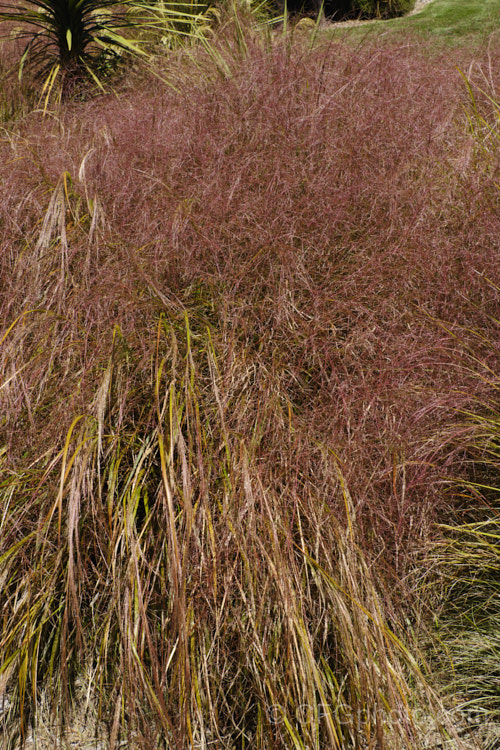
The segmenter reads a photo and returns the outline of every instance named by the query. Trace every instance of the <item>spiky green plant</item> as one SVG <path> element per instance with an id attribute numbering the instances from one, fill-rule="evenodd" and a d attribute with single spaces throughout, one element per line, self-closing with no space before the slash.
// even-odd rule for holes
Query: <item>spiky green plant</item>
<path id="1" fill-rule="evenodd" d="M 122 55 L 126 53 L 136 56 L 146 56 L 145 50 L 140 38 L 147 30 L 185 36 L 202 21 L 206 23 L 206 4 L 166 4 L 148 3 L 143 0 L 22 0 L 14 7 L 9 3 L 0 4 L 0 21 L 13 25 L 16 36 L 27 41 L 21 60 L 20 75 L 25 66 L 30 66 L 44 81 L 44 89 L 50 92 L 58 79 L 71 83 L 83 78 L 91 78 L 100 86 L 107 70 L 113 67 Z M 182 23 L 182 28 L 176 28 L 174 23 Z"/>

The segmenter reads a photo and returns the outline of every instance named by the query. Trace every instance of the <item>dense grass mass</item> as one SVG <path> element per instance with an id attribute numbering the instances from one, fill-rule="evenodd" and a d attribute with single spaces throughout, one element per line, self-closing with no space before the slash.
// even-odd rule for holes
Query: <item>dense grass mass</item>
<path id="1" fill-rule="evenodd" d="M 53 117 L 28 106 L 16 84 L 4 92 L 7 118 L 0 140 L 0 321 L 0 584 L 0 682 L 11 698 L 3 720 L 6 746 L 27 735 L 42 700 L 53 709 L 55 724 L 64 726 L 83 689 L 96 710 L 95 731 L 106 734 L 111 748 L 125 735 L 134 747 L 308 748 L 415 748 L 428 742 L 420 718 L 460 746 L 457 726 L 449 722 L 428 670 L 447 671 L 440 654 L 427 662 L 412 637 L 428 622 L 426 608 L 441 603 L 462 569 L 455 536 L 482 550 L 485 570 L 495 570 L 498 527 L 499 150 L 496 101 L 500 55 L 495 51 L 439 57 L 411 40 L 355 47 L 335 41 L 313 47 L 266 38 L 233 19 L 209 47 L 169 55 L 148 73 L 133 71 L 114 94 L 65 103 Z M 486 584 L 478 606 L 498 654 L 498 631 Z M 455 638 L 460 619 L 446 603 L 439 638 Z M 437 523 L 453 526 L 461 524 L 445 549 Z M 469 588 L 463 587 L 461 617 L 476 607 Z M 470 682 L 457 681 L 454 698 L 465 705 Z M 430 559 L 437 574 L 421 584 Z"/>

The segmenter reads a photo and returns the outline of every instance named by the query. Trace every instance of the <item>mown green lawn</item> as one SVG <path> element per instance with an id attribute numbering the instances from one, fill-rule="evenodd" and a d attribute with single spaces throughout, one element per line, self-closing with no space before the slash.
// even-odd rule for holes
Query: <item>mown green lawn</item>
<path id="1" fill-rule="evenodd" d="M 393 21 L 392 24 L 405 29 L 412 29 L 424 34 L 455 41 L 459 39 L 475 36 L 484 36 L 500 29 L 500 0 L 434 0 L 419 13 L 413 16 Z"/>
<path id="2" fill-rule="evenodd" d="M 385 21 L 377 21 L 361 26 L 347 29 L 343 27 L 341 33 L 347 33 L 356 37 L 374 33 L 379 34 L 386 34 L 393 31 L 404 32 L 413 31 L 427 38 L 453 45 L 474 44 L 480 43 L 491 34 L 500 31 L 500 0 L 434 0 L 418 13 L 407 17 Z"/>

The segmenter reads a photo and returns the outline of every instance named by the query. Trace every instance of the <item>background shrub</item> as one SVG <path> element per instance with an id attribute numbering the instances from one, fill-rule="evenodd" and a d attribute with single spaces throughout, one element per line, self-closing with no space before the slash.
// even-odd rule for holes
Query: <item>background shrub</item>
<path id="1" fill-rule="evenodd" d="M 352 0 L 352 11 L 366 18 L 379 18 L 386 19 L 401 16 L 411 11 L 415 4 L 415 0 Z"/>

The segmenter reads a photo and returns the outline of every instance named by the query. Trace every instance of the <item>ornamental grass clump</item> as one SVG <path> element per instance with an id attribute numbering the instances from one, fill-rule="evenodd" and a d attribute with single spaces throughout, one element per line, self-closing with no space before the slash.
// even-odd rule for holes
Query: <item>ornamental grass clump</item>
<path id="1" fill-rule="evenodd" d="M 499 510 L 486 507 L 478 507 L 479 515 L 484 515 L 486 519 L 458 525 L 441 527 L 445 538 L 438 546 L 433 562 L 439 568 L 441 585 L 445 586 L 442 609 L 436 622 L 436 639 L 443 649 L 436 677 L 453 698 L 458 709 L 466 716 L 473 716 L 475 724 L 480 724 L 486 732 L 490 727 L 498 732 L 500 725 L 500 693 L 499 689 L 500 635 L 498 624 L 500 613 L 498 598 L 498 582 L 500 574 L 500 543 Z"/>
<path id="2" fill-rule="evenodd" d="M 467 75 L 460 71 L 468 92 L 469 100 L 464 107 L 470 130 L 473 136 L 475 147 L 480 156 L 479 161 L 483 166 L 487 168 L 491 176 L 500 192 L 500 182 L 498 154 L 500 147 L 500 104 L 494 83 L 490 77 L 489 66 L 471 65 Z"/>
<path id="3" fill-rule="evenodd" d="M 468 723 L 470 732 L 475 732 L 484 747 L 496 747 L 500 734 L 500 598 L 499 594 L 500 566 L 500 382 L 498 375 L 498 335 L 492 340 L 484 340 L 481 332 L 455 330 L 452 335 L 461 340 L 468 338 L 468 355 L 463 362 L 479 379 L 488 381 L 491 388 L 489 401 L 477 400 L 469 410 L 463 412 L 460 429 L 449 436 L 452 450 L 462 455 L 462 478 L 451 485 L 450 491 L 459 496 L 460 501 L 448 524 L 440 524 L 438 540 L 431 548 L 425 563 L 430 570 L 426 583 L 433 595 L 433 615 L 429 637 L 433 653 L 433 673 L 435 682 L 454 702 L 455 715 Z M 486 279 L 485 285 L 489 298 L 498 300 L 500 289 Z M 500 327 L 499 319 L 492 319 L 498 334 Z"/>
<path id="4" fill-rule="evenodd" d="M 496 747 L 500 736 L 500 503 L 500 406 L 499 349 L 500 317 L 497 313 L 500 287 L 489 278 L 484 278 L 483 314 L 491 324 L 492 336 L 485 336 L 485 328 L 464 330 L 442 325 L 466 350 L 462 363 L 477 379 L 489 384 L 489 399 L 478 398 L 462 415 L 460 430 L 449 435 L 453 450 L 463 455 L 462 481 L 458 481 L 461 500 L 449 523 L 441 526 L 441 537 L 433 548 L 428 560 L 431 564 L 430 588 L 438 591 L 439 607 L 431 637 L 436 646 L 435 667 L 437 681 L 455 700 L 457 712 L 468 718 L 481 736 L 485 747 Z M 468 94 L 468 101 L 464 108 L 472 137 L 471 159 L 477 168 L 482 170 L 496 190 L 500 190 L 499 174 L 500 110 L 488 67 L 476 64 L 469 67 L 467 77 L 461 72 Z"/>
<path id="5" fill-rule="evenodd" d="M 498 194 L 488 171 L 467 155 L 471 140 L 460 107 L 462 81 L 454 66 L 411 45 L 351 48 L 334 43 L 311 50 L 260 37 L 233 20 L 210 50 L 182 51 L 120 87 L 119 95 L 63 103 L 56 118 L 32 111 L 0 133 L 0 243 L 0 438 L 2 470 L 0 489 L 0 675 L 10 700 L 5 732 L 10 743 L 49 722 L 44 707 L 51 706 L 54 733 L 63 733 L 84 694 L 99 731 L 113 748 L 126 739 L 133 747 L 308 748 L 412 748 L 426 745 L 421 713 L 459 743 L 428 683 L 427 664 L 411 637 L 417 589 L 409 584 L 415 554 L 459 503 L 443 486 L 464 464 L 446 439 L 476 402 L 491 399 L 492 383 L 459 364 L 494 337 L 495 301 L 486 295 L 483 277 L 496 274 Z M 456 340 L 429 319 L 449 319 L 452 330 L 467 331 Z"/>
<path id="6" fill-rule="evenodd" d="M 26 735 L 30 723 L 37 725 L 41 695 L 48 695 L 62 722 L 76 690 L 76 676 L 87 675 L 89 694 L 98 705 L 101 726 L 107 722 L 112 746 L 124 734 L 140 746 L 202 747 L 213 741 L 225 746 L 289 747 L 345 747 L 363 738 L 375 747 L 419 747 L 419 734 L 411 712 L 412 684 L 423 681 L 417 662 L 385 620 L 385 607 L 356 538 L 358 534 L 353 506 L 335 458 L 319 447 L 314 460 L 323 482 L 323 497 L 312 487 L 293 490 L 299 476 L 292 463 L 280 475 L 288 487 L 286 497 L 260 463 L 261 442 L 258 436 L 272 418 L 290 457 L 296 452 L 295 439 L 269 402 L 255 413 L 249 440 L 232 429 L 233 409 L 241 413 L 249 396 L 243 363 L 233 361 L 232 401 L 223 396 L 221 365 L 211 336 L 176 315 L 159 318 L 157 330 L 152 332 L 151 382 L 136 380 L 135 396 L 150 412 L 137 414 L 139 428 L 116 428 L 120 409 L 129 409 L 136 364 L 119 332 L 115 331 L 111 356 L 86 414 L 75 417 L 59 454 L 42 461 L 10 488 L 2 526 L 4 599 L 1 638 L 3 671 L 11 678 L 9 725 Z M 329 507 L 335 495 L 346 506 L 347 526 L 340 525 Z M 22 494 L 34 483 L 37 513 L 30 502 L 31 518 L 26 517 Z M 17 567 L 25 559 L 23 578 Z"/>

